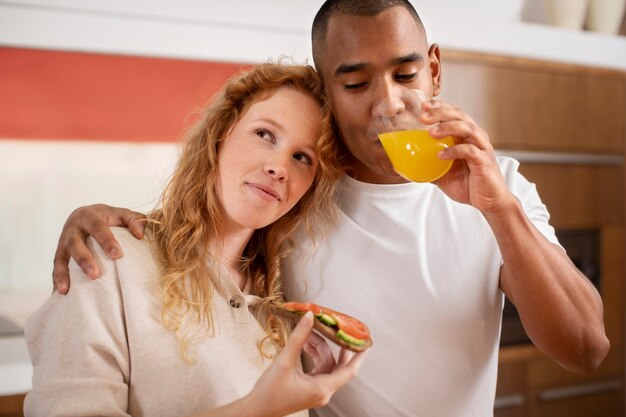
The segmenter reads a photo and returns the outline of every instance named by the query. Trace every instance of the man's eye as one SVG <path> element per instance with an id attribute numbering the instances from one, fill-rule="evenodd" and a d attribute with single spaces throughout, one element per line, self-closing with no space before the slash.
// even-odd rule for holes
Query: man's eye
<path id="1" fill-rule="evenodd" d="M 411 73 L 409 74 L 397 74 L 396 77 L 397 80 L 403 82 L 408 82 L 413 81 L 416 77 L 417 73 Z"/>
<path id="2" fill-rule="evenodd" d="M 263 139 L 270 141 L 273 143 L 277 142 L 276 141 L 274 135 L 269 130 L 265 129 L 257 129 L 255 132 L 257 136 L 258 136 Z"/>
<path id="3" fill-rule="evenodd" d="M 345 89 L 349 90 L 353 90 L 358 89 L 363 87 L 368 84 L 365 82 L 361 82 L 363 83 L 346 84 L 344 85 Z"/>
<path id="4" fill-rule="evenodd" d="M 313 161 L 311 157 L 305 153 L 300 152 L 294 154 L 293 157 L 296 160 L 307 164 L 308 165 L 312 165 Z"/>

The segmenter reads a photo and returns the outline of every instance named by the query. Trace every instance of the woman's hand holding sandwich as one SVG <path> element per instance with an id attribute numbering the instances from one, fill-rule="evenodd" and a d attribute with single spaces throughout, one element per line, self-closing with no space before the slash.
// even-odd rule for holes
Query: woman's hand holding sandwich
<path id="1" fill-rule="evenodd" d="M 262 416 L 272 416 L 285 415 L 303 408 L 314 408 L 324 406 L 333 394 L 356 374 L 365 358 L 367 352 L 354 353 L 342 348 L 337 360 L 334 359 L 326 340 L 312 332 L 314 319 L 313 314 L 309 312 L 305 314 L 294 329 L 287 343 L 272 365 L 261 377 L 257 382 L 253 390 L 243 401 L 249 401 L 254 405 L 255 415 Z M 303 349 L 313 359 L 314 365 L 313 371 L 309 375 L 304 372 L 300 364 L 300 356 Z"/>

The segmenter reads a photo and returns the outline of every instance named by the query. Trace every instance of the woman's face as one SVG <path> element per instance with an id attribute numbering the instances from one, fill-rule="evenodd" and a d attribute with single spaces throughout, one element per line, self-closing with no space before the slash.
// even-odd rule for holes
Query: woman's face
<path id="1" fill-rule="evenodd" d="M 225 211 L 225 224 L 231 229 L 256 229 L 264 227 L 286 214 L 300 199 L 312 184 L 318 164 L 318 156 L 315 151 L 321 128 L 321 111 L 318 102 L 309 94 L 290 87 L 280 87 L 266 99 L 258 99 L 251 104 L 223 141 L 218 157 L 218 174 L 217 189 L 218 197 Z"/>

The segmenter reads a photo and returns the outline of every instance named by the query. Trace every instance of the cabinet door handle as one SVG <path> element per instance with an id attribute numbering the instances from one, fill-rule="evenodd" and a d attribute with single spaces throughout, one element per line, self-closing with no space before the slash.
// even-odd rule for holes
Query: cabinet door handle
<path id="1" fill-rule="evenodd" d="M 522 394 L 513 394 L 515 395 L 504 396 L 495 398 L 494 409 L 500 409 L 512 407 L 520 406 L 524 404 L 526 400 L 525 396 Z"/>
<path id="2" fill-rule="evenodd" d="M 514 158 L 521 162 L 528 163 L 561 164 L 603 165 L 610 166 L 616 166 L 623 165 L 624 161 L 623 156 L 614 154 L 571 153 L 565 152 L 547 152 L 533 151 L 511 150 L 495 150 L 496 156 L 509 156 Z"/>
<path id="3" fill-rule="evenodd" d="M 543 390 L 538 395 L 539 400 L 544 402 L 570 398 L 587 395 L 608 392 L 620 389 L 623 385 L 621 379 L 614 379 L 593 383 Z"/>

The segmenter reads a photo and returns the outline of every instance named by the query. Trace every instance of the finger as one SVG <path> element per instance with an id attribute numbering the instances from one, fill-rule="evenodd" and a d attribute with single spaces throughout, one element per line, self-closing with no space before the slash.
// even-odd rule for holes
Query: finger
<path id="1" fill-rule="evenodd" d="M 100 272 L 98 266 L 93 257 L 91 252 L 86 244 L 85 237 L 79 231 L 72 231 L 75 229 L 67 229 L 64 233 L 68 235 L 66 239 L 67 242 L 65 251 L 69 251 L 70 256 L 72 257 L 82 270 L 89 278 L 94 279 L 98 277 Z M 59 259 L 62 261 L 66 260 L 69 264 L 69 259 L 62 257 Z M 59 243 L 59 249 L 63 246 Z M 55 259 L 55 267 L 57 263 Z"/>
<path id="2" fill-rule="evenodd" d="M 313 312 L 307 312 L 299 321 L 297 326 L 295 327 L 282 351 L 276 360 L 290 364 L 294 364 L 300 360 L 300 355 L 302 351 L 303 347 L 312 331 L 313 323 Z"/>
<path id="3" fill-rule="evenodd" d="M 369 351 L 367 350 L 355 354 L 348 363 L 337 367 L 329 374 L 326 382 L 327 386 L 333 390 L 336 390 L 347 383 L 360 369 Z"/>
<path id="4" fill-rule="evenodd" d="M 335 366 L 335 360 L 326 340 L 312 332 L 304 346 L 304 350 L 313 360 L 314 366 L 309 375 L 314 375 L 321 373 L 330 372 Z"/>
<path id="5" fill-rule="evenodd" d="M 313 332 L 308 336 L 306 344 L 307 342 L 307 344 L 317 348 L 317 347 L 322 346 L 327 346 L 326 340 L 321 336 L 314 332 Z"/>
<path id="6" fill-rule="evenodd" d="M 323 338 L 314 332 L 311 332 L 307 339 L 307 340 L 303 347 L 304 351 L 311 357 L 320 357 L 320 349 L 323 349 L 324 347 L 328 348 Z"/>
<path id="7" fill-rule="evenodd" d="M 352 353 L 348 350 L 344 348 L 341 348 L 337 362 L 338 366 L 341 366 L 345 365 L 349 362 L 352 357 Z"/>
<path id="8" fill-rule="evenodd" d="M 346 365 L 347 368 L 349 368 L 356 374 L 362 365 L 366 358 L 369 353 L 369 350 L 365 350 L 354 354 Z"/>
<path id="9" fill-rule="evenodd" d="M 120 245 L 111 231 L 109 226 L 115 226 L 118 224 L 103 221 L 99 216 L 97 219 L 93 219 L 85 229 L 85 232 L 93 237 L 103 249 L 111 259 L 119 259 L 122 255 L 122 251 Z M 72 257 L 74 253 L 71 247 Z"/>
<path id="10" fill-rule="evenodd" d="M 422 107 L 425 110 L 422 115 L 422 120 L 427 124 L 433 124 L 448 121 L 458 120 L 465 121 L 476 125 L 475 121 L 460 108 L 438 100 L 431 100 L 424 103 Z"/>
<path id="11" fill-rule="evenodd" d="M 64 296 L 69 290 L 70 283 L 68 263 L 69 263 L 69 254 L 58 247 L 54 259 L 52 276 L 53 280 L 53 292 L 57 291 Z"/>
<path id="12" fill-rule="evenodd" d="M 136 212 L 129 210 L 124 210 L 121 216 L 122 226 L 127 227 L 130 231 L 137 239 L 143 239 L 146 223 L 146 217 L 144 214 Z"/>
<path id="13" fill-rule="evenodd" d="M 450 121 L 438 123 L 429 128 L 429 133 L 432 137 L 440 139 L 450 136 L 461 139 L 466 143 L 474 145 L 483 150 L 492 150 L 492 146 L 486 132 L 475 124 L 467 121 Z"/>
<path id="14" fill-rule="evenodd" d="M 450 160 L 461 159 L 465 161 L 471 169 L 489 165 L 495 157 L 494 155 L 483 151 L 471 144 L 458 144 L 454 146 L 443 150 L 438 153 L 438 155 L 441 159 Z"/>

